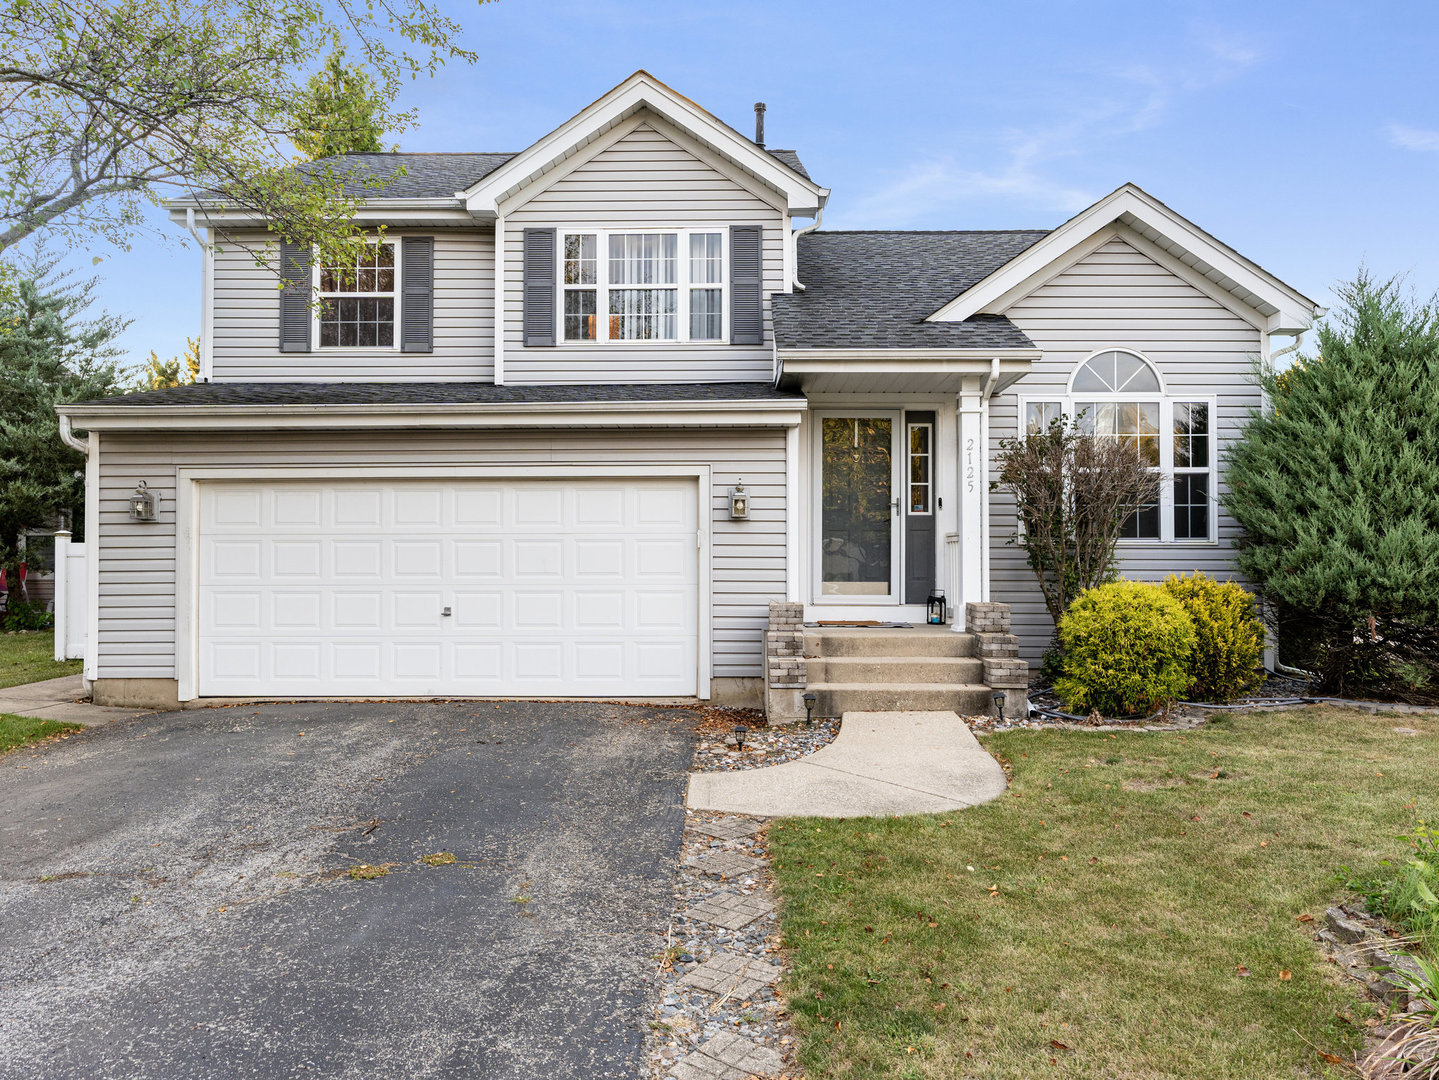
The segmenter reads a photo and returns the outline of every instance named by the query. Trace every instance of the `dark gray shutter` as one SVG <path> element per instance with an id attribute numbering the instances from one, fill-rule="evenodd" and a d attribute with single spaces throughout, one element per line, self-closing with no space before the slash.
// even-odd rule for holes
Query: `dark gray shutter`
<path id="1" fill-rule="evenodd" d="M 554 346 L 556 342 L 556 229 L 526 228 L 523 233 L 523 345 L 528 346 Z"/>
<path id="2" fill-rule="evenodd" d="M 402 352 L 425 353 L 433 351 L 434 269 L 434 237 L 407 237 L 401 239 L 401 258 L 402 294 L 400 318 L 400 343 Z"/>
<path id="3" fill-rule="evenodd" d="M 281 241 L 281 276 L 283 284 L 280 297 L 279 348 L 280 352 L 307 352 L 311 350 L 312 299 L 311 246 Z"/>
<path id="4" fill-rule="evenodd" d="M 761 256 L 762 230 L 760 226 L 731 226 L 730 231 L 730 313 L 731 343 L 738 345 L 763 345 L 762 276 Z"/>

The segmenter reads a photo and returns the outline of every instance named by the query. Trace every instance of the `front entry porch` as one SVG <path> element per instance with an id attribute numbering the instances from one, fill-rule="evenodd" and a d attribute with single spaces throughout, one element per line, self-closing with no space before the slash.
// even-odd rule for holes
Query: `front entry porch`
<path id="1" fill-rule="evenodd" d="M 865 622 L 916 624 L 932 621 L 927 602 L 937 594 L 947 601 L 940 622 L 963 632 L 965 604 L 987 601 L 985 468 L 986 405 L 977 382 L 973 394 L 893 397 L 830 396 L 812 399 L 798 436 L 801 525 L 797 537 L 796 599 L 805 604 L 806 621 L 818 624 Z"/>

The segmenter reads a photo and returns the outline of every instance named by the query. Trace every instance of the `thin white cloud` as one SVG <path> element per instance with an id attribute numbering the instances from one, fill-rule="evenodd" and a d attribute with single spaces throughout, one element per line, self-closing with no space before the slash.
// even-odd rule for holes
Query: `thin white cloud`
<path id="1" fill-rule="evenodd" d="M 1390 123 L 1386 129 L 1391 144 L 1401 149 L 1423 152 L 1439 152 L 1439 131 L 1412 127 L 1397 123 Z"/>
<path id="2" fill-rule="evenodd" d="M 1163 124 L 1175 99 L 1231 80 L 1260 59 L 1260 51 L 1211 27 L 1192 25 L 1189 37 L 1192 55 L 1187 61 L 1161 66 L 1140 64 L 1081 73 L 1099 93 L 1083 107 L 1032 129 L 1010 130 L 991 137 L 989 149 L 969 138 L 973 151 L 967 154 L 929 154 L 890 174 L 884 182 L 849 206 L 843 216 L 860 226 L 904 226 L 935 217 L 937 213 L 975 202 L 997 200 L 1019 203 L 1032 210 L 1071 214 L 1094 201 L 1102 192 L 1084 189 L 1065 179 L 1062 162 L 1084 157 L 1113 142 Z M 1069 86 L 1054 94 L 1055 101 L 1065 101 Z M 991 165 L 980 164 L 986 156 L 996 161 Z"/>

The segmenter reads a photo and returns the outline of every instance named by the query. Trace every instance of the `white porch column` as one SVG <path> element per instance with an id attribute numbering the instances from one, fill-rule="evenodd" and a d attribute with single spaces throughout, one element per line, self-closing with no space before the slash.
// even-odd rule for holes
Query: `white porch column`
<path id="1" fill-rule="evenodd" d="M 959 519 L 958 526 L 960 550 L 957 594 L 954 598 L 955 615 L 953 627 L 957 632 L 966 630 L 964 614 L 968 603 L 984 601 L 983 572 L 983 510 L 985 497 L 986 455 L 983 443 L 983 379 L 964 379 L 958 402 L 958 441 Z"/>

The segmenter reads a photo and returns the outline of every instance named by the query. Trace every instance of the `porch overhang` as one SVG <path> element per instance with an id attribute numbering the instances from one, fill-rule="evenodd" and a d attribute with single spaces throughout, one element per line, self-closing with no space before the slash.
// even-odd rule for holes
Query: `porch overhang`
<path id="1" fill-rule="evenodd" d="M 777 386 L 782 390 L 802 392 L 807 395 L 840 393 L 881 394 L 960 393 L 977 380 L 989 380 L 998 361 L 999 378 L 991 392 L 1001 392 L 1027 373 L 1042 354 L 1038 348 L 998 349 L 806 349 L 776 350 Z"/>

